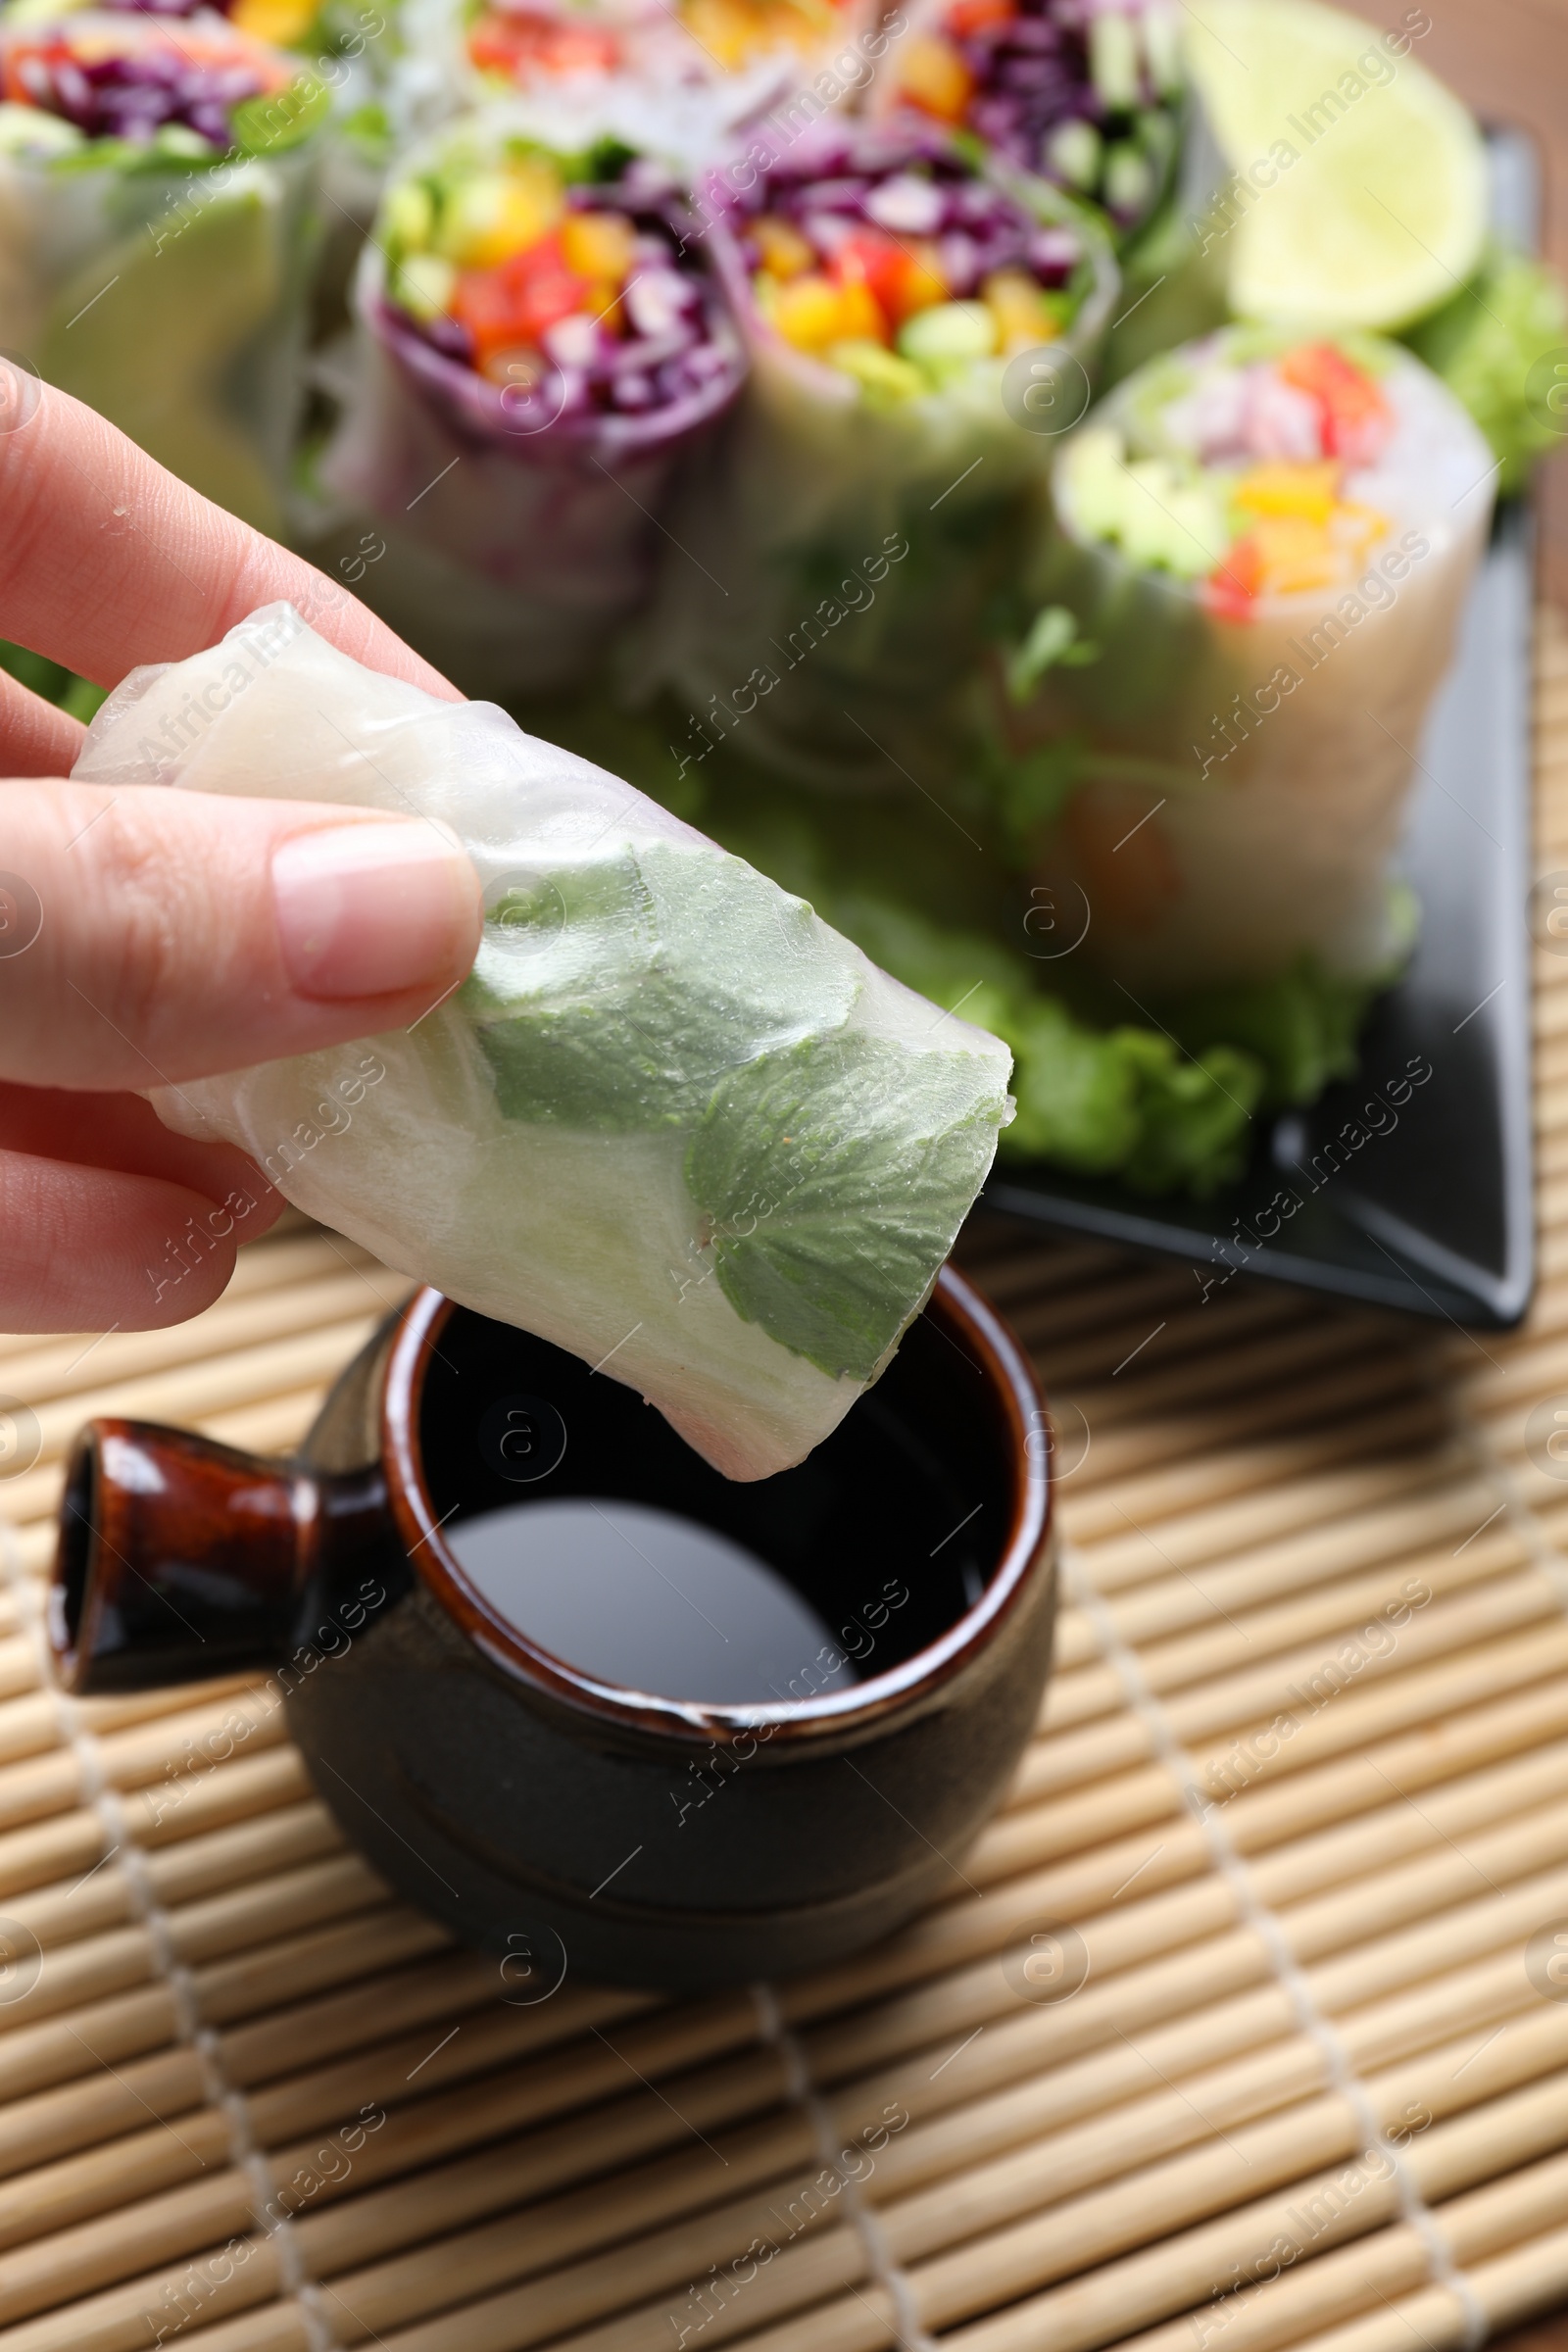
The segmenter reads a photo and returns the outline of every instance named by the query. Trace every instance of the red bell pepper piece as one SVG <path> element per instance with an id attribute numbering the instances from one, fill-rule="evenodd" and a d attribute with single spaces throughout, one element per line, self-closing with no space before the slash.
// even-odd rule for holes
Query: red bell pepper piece
<path id="1" fill-rule="evenodd" d="M 1308 344 L 1287 353 L 1279 363 L 1280 378 L 1310 396 L 1318 406 L 1322 422 L 1323 453 L 1354 463 L 1367 463 L 1380 452 L 1393 422 L 1389 406 L 1378 383 L 1330 344 Z"/>

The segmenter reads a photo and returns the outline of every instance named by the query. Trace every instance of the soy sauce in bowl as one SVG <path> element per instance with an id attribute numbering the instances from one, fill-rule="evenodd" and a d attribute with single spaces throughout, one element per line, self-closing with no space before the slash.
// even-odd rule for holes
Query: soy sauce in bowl
<path id="1" fill-rule="evenodd" d="M 982 1596 L 1004 1539 L 1009 1503 L 1008 1470 L 976 1370 L 972 1406 L 964 1396 L 953 1339 L 918 1318 L 886 1375 L 805 1463 L 758 1484 L 735 1484 L 711 1469 L 640 1398 L 548 1343 L 458 1309 L 425 1375 L 420 1445 L 445 1545 L 481 1603 L 528 1642 L 603 1684 L 716 1706 L 811 1700 L 879 1676 L 930 1645 Z"/>

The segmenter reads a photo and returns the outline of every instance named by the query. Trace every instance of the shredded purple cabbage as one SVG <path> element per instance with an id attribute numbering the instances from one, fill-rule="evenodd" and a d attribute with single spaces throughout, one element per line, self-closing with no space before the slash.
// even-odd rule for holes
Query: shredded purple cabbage
<path id="1" fill-rule="evenodd" d="M 1084 255 L 1083 241 L 1069 224 L 1042 225 L 1023 204 L 974 171 L 942 131 L 911 117 L 834 131 L 798 144 L 772 164 L 746 194 L 737 196 L 718 173 L 714 189 L 736 219 L 748 270 L 760 268 L 762 257 L 745 234 L 745 222 L 764 213 L 789 220 L 825 259 L 855 231 L 869 226 L 898 238 L 933 241 L 952 298 L 970 299 L 993 271 L 1022 268 L 1047 291 L 1063 289 Z"/>
<path id="2" fill-rule="evenodd" d="M 541 375 L 507 396 L 567 423 L 597 416 L 651 416 L 728 397 L 738 380 L 738 351 L 717 291 L 699 250 L 686 247 L 670 219 L 677 192 L 668 174 L 646 159 L 635 159 L 614 184 L 571 186 L 566 193 L 569 209 L 621 212 L 636 227 L 635 264 L 619 305 L 629 331 L 619 334 L 583 313 L 545 330 Z M 449 317 L 419 321 L 388 305 L 393 317 L 446 358 L 472 368 L 473 350 L 466 326 Z"/>
<path id="3" fill-rule="evenodd" d="M 172 21 L 184 20 L 203 13 L 215 12 L 227 18 L 231 11 L 235 0 L 94 0 L 94 4 L 105 13 L 145 15 Z"/>
<path id="4" fill-rule="evenodd" d="M 120 55 L 82 60 L 56 34 L 46 46 L 26 49 L 15 59 L 15 73 L 32 105 L 70 121 L 90 139 L 109 138 L 144 144 L 166 125 L 184 125 L 222 151 L 231 144 L 231 111 L 241 102 L 262 93 L 268 85 L 263 75 L 246 60 L 223 64 L 184 58 L 174 46 L 149 42 Z"/>
<path id="5" fill-rule="evenodd" d="M 1165 102 L 1142 69 L 1137 108 L 1109 104 L 1095 83 L 1088 31 L 1093 6 L 1080 0 L 1016 0 L 1017 14 L 960 32 L 944 25 L 943 35 L 960 55 L 974 79 L 975 93 L 965 113 L 965 125 L 1011 162 L 1058 181 L 1062 178 L 1051 156 L 1053 137 L 1066 125 L 1079 122 L 1108 140 L 1129 135 L 1139 112 L 1157 112 Z M 1119 219 L 1143 212 L 1147 198 L 1128 206 L 1109 200 L 1098 169 L 1090 191 Z"/>

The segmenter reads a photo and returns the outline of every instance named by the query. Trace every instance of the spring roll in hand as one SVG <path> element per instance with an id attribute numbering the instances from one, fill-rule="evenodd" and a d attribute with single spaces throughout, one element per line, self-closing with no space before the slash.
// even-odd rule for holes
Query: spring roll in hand
<path id="1" fill-rule="evenodd" d="M 159 1114 L 179 1132 L 240 1143 L 291 1200 L 470 1307 L 537 1332 L 639 1390 L 727 1476 L 757 1479 L 802 1459 L 878 1375 L 924 1298 L 987 1172 L 1009 1103 L 1007 1049 L 892 981 L 793 897 L 612 776 L 524 734 L 495 707 L 444 703 L 333 651 L 286 606 L 271 606 L 191 661 L 134 671 L 94 721 L 76 777 L 416 811 L 457 831 L 483 878 L 489 917 L 472 976 L 406 1033 L 160 1091 Z"/>

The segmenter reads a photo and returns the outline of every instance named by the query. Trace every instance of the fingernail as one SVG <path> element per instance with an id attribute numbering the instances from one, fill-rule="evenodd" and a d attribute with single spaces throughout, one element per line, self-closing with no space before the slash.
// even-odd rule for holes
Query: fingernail
<path id="1" fill-rule="evenodd" d="M 475 931 L 477 875 L 454 834 L 423 819 L 328 827 L 292 836 L 272 854 L 271 878 L 283 964 L 296 993 L 310 1000 L 337 1000 L 387 995 L 450 978 Z"/>

